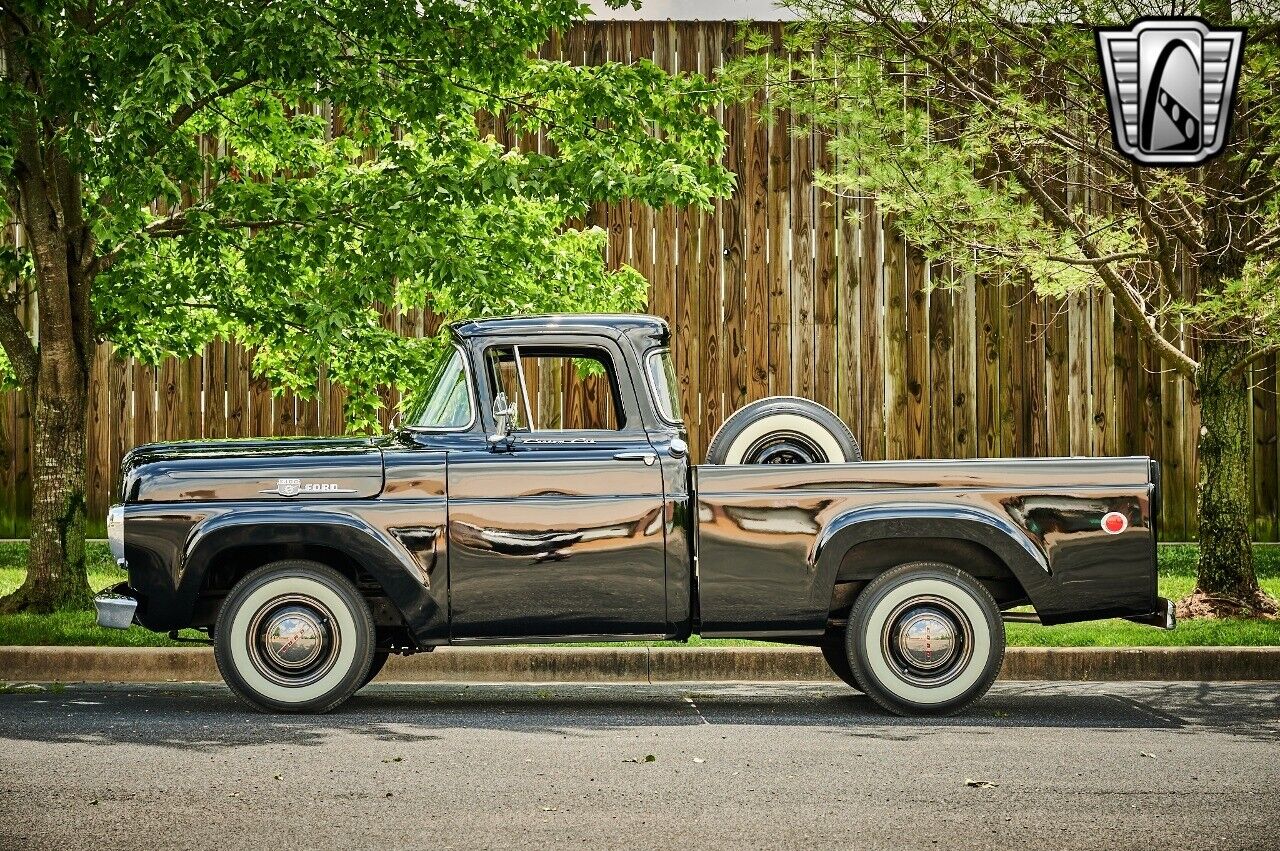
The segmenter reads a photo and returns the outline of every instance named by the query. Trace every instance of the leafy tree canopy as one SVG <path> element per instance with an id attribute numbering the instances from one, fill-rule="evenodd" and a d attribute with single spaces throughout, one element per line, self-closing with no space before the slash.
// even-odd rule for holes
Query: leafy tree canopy
<path id="1" fill-rule="evenodd" d="M 217 334 L 257 347 L 256 366 L 278 383 L 308 392 L 321 366 L 349 389 L 348 416 L 357 426 L 375 423 L 380 383 L 404 386 L 434 349 L 434 341 L 409 341 L 379 326 L 381 309 L 426 305 L 447 317 L 528 311 L 636 309 L 644 305 L 646 284 L 633 270 L 606 271 L 601 230 L 566 226 L 596 203 L 631 197 L 652 204 L 705 204 L 731 189 L 732 177 L 720 167 L 724 133 L 706 109 L 714 96 L 696 76 L 671 76 L 649 62 L 583 67 L 536 57 L 540 44 L 583 19 L 588 8 L 573 0 L 75 0 L 0 0 L 4 71 L 0 76 L 0 215 L 22 221 L 28 238 L 0 254 L 9 299 L 0 319 L 13 332 L 13 303 L 30 292 L 50 299 L 55 284 L 40 253 L 58 251 L 31 221 L 32 191 L 46 193 L 55 234 L 65 234 L 67 273 L 60 286 L 93 305 L 78 343 L 111 338 L 123 351 L 149 360 L 192 353 Z M 476 113 L 503 114 L 510 131 L 544 137 L 543 153 L 512 150 L 477 129 Z M 36 374 L 34 354 L 12 333 L 3 335 L 13 377 L 29 387 Z"/>
<path id="2" fill-rule="evenodd" d="M 754 52 L 731 69 L 729 83 L 746 93 L 768 90 L 772 108 L 787 108 L 828 134 L 839 165 L 816 179 L 834 192 L 873 195 L 882 211 L 894 215 L 902 231 L 932 258 L 979 274 L 1012 276 L 1053 297 L 1103 285 L 1169 365 L 1191 377 L 1198 364 L 1195 347 L 1185 350 L 1174 339 L 1185 332 L 1193 341 L 1233 343 L 1229 369 L 1280 344 L 1280 26 L 1280 10 L 1262 0 L 1155 1 L 1059 0 L 1013 3 L 996 0 L 796 0 L 790 4 L 806 20 L 790 29 L 782 46 L 757 34 L 749 38 Z M 1213 25 L 1248 26 L 1235 118 L 1225 154 L 1205 166 L 1189 169 L 1138 167 L 1115 149 L 1092 28 L 1126 24 L 1143 15 L 1202 15 Z"/>

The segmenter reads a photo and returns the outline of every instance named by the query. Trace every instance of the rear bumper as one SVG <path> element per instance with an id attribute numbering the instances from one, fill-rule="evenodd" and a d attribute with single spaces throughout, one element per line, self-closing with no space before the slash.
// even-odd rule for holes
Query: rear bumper
<path id="1" fill-rule="evenodd" d="M 138 601 L 126 583 L 121 583 L 99 593 L 94 599 L 98 625 L 106 628 L 127 629 L 133 624 L 138 605 Z"/>
<path id="2" fill-rule="evenodd" d="M 1125 619 L 1136 623 L 1153 626 L 1168 630 L 1174 629 L 1176 625 L 1176 620 L 1173 602 L 1163 597 L 1157 597 L 1158 605 L 1156 611 L 1146 615 L 1139 615 L 1127 617 Z"/>

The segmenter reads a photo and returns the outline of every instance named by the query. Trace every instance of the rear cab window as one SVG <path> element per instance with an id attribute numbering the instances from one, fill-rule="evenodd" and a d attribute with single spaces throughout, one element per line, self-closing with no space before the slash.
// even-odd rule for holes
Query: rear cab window
<path id="1" fill-rule="evenodd" d="M 682 414 L 678 383 L 670 350 L 664 348 L 651 351 L 646 358 L 645 369 L 651 393 L 654 399 L 660 417 L 670 425 L 682 425 Z"/>

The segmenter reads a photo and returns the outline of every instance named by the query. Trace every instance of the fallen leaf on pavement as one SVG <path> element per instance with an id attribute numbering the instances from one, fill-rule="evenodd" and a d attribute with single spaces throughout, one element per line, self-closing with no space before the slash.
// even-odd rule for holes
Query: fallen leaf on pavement
<path id="1" fill-rule="evenodd" d="M 996 788 L 997 784 L 993 782 L 985 780 L 978 780 L 967 778 L 966 777 L 965 782 L 967 786 L 975 788 Z"/>

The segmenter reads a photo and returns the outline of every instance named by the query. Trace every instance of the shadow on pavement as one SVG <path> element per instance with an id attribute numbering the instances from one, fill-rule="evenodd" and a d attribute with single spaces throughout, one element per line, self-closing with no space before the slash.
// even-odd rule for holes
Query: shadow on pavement
<path id="1" fill-rule="evenodd" d="M 1187 683 L 1108 684 L 1003 683 L 965 713 L 945 718 L 899 718 L 881 711 L 870 699 L 839 686 L 810 684 L 533 685 L 497 684 L 373 684 L 328 716 L 261 715 L 242 706 L 225 687 L 210 685 L 71 685 L 65 691 L 0 694 L 0 738 L 53 743 L 132 743 L 204 751 L 263 744 L 318 745 L 340 734 L 386 741 L 430 741 L 454 730 L 495 730 L 575 736 L 628 728 L 697 725 L 759 725 L 820 728 L 824 733 L 903 742 L 940 733 L 990 735 L 1004 728 L 1160 729 L 1192 734 L 1207 730 L 1262 741 L 1280 741 L 1280 696 L 1274 683 L 1220 685 Z"/>

